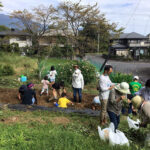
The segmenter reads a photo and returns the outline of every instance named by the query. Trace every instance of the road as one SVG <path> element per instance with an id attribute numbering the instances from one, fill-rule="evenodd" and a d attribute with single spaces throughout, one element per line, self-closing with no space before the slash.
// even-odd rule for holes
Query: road
<path id="1" fill-rule="evenodd" d="M 150 62 L 144 62 L 134 61 L 130 62 L 110 60 L 106 63 L 112 65 L 114 69 L 114 71 L 116 71 L 124 73 L 130 74 L 130 73 L 134 75 L 138 75 L 139 76 L 141 81 L 144 82 L 148 79 L 150 78 Z M 101 56 L 86 56 L 86 60 L 88 60 L 97 64 L 103 64 L 104 60 Z"/>

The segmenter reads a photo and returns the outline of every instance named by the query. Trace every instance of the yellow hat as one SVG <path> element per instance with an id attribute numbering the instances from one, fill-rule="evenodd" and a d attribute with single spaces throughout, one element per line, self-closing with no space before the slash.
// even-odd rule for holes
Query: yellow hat
<path id="1" fill-rule="evenodd" d="M 132 100 L 131 100 L 133 105 L 135 109 L 138 109 L 140 106 L 143 100 L 142 101 L 142 97 L 137 95 L 138 96 L 133 97 Z"/>

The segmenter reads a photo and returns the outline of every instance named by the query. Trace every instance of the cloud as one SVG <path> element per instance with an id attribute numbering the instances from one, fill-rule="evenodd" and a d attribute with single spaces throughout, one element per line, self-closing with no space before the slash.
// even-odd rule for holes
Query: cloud
<path id="1" fill-rule="evenodd" d="M 111 22 L 115 22 L 117 23 L 119 27 L 126 27 L 125 32 L 133 32 L 131 31 L 137 32 L 143 34 L 145 33 L 146 34 L 150 33 L 150 27 L 149 29 L 150 21 L 150 9 L 149 0 L 82 0 L 82 4 L 89 4 L 91 5 L 96 3 L 97 2 L 101 12 L 104 13 L 106 18 Z M 13 9 L 14 10 L 22 9 L 21 10 L 25 8 L 27 9 L 31 9 L 41 4 L 46 5 L 52 4 L 56 6 L 57 6 L 59 2 L 65 1 L 69 1 L 67 0 L 21 0 L 2 0 L 3 6 L 4 4 L 3 13 L 11 13 Z M 79 2 L 79 0 L 71 0 L 71 2 Z"/>

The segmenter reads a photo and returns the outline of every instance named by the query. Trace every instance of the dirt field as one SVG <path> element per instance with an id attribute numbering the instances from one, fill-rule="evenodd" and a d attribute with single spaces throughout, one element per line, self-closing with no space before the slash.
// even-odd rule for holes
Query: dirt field
<path id="1" fill-rule="evenodd" d="M 22 102 L 20 101 L 19 101 L 17 97 L 18 91 L 18 89 L 12 89 L 4 88 L 0 88 L 0 103 L 11 104 L 18 104 Z M 78 109 L 91 108 L 91 104 L 93 99 L 95 95 L 93 95 L 83 94 L 82 103 L 75 103 L 74 106 L 68 106 L 70 107 L 74 107 L 72 108 Z M 36 90 L 37 100 L 38 98 L 38 104 L 36 105 L 50 107 L 54 107 L 53 102 L 55 102 L 54 100 L 50 102 L 47 102 L 47 100 L 49 97 L 45 94 L 44 93 L 41 97 L 40 94 L 40 90 Z M 68 99 L 73 100 L 73 98 L 72 93 L 67 93 Z M 52 95 L 52 89 L 50 92 L 50 95 Z M 99 109 L 98 107 L 97 109 Z"/>

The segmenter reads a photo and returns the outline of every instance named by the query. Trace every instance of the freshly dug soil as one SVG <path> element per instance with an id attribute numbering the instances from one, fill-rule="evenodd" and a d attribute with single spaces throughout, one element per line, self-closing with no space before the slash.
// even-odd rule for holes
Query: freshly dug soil
<path id="1" fill-rule="evenodd" d="M 1 88 L 0 89 L 0 103 L 9 104 L 19 104 L 21 103 L 20 99 L 19 101 L 17 97 L 18 91 L 18 89 Z M 92 95 L 83 93 L 82 103 L 74 103 L 74 105 L 72 106 L 68 106 L 68 108 L 79 109 L 85 109 L 90 108 L 91 110 L 91 107 L 92 101 L 95 95 Z M 45 94 L 44 93 L 41 97 L 40 94 L 40 90 L 36 90 L 36 94 L 38 102 L 38 104 L 36 105 L 41 106 L 50 107 L 54 107 L 54 102 L 57 102 L 57 100 L 53 101 L 49 102 L 46 101 L 48 100 L 51 95 L 52 97 L 52 90 L 50 90 L 50 96 L 48 96 Z M 69 100 L 73 101 L 73 97 L 72 93 L 67 93 L 67 96 Z M 101 108 L 97 107 L 97 111 L 98 110 Z"/>

